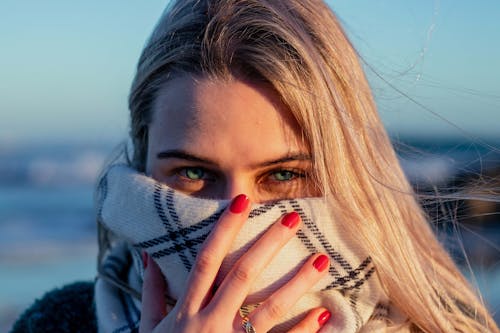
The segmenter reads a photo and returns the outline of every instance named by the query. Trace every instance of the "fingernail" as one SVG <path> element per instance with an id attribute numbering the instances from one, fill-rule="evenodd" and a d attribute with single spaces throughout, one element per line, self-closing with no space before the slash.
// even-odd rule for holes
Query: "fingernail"
<path id="1" fill-rule="evenodd" d="M 246 195 L 242 194 L 240 194 L 234 198 L 230 206 L 230 211 L 235 214 L 238 214 L 243 212 L 247 207 L 249 203 L 249 199 Z"/>
<path id="2" fill-rule="evenodd" d="M 143 251 L 142 254 L 143 268 L 146 269 L 147 267 L 148 259 L 148 255 L 146 251 Z"/>
<path id="3" fill-rule="evenodd" d="M 320 326 L 322 326 L 331 318 L 331 314 L 328 310 L 324 310 L 326 311 L 322 312 L 318 318 L 318 322 Z"/>
<path id="4" fill-rule="evenodd" d="M 313 263 L 313 266 L 320 272 L 324 271 L 328 266 L 329 264 L 329 260 L 327 256 L 325 255 L 321 255 L 315 259 Z"/>
<path id="5" fill-rule="evenodd" d="M 298 213 L 294 211 L 294 212 L 289 213 L 284 216 L 281 222 L 281 224 L 291 229 L 292 228 L 298 224 L 300 217 Z"/>

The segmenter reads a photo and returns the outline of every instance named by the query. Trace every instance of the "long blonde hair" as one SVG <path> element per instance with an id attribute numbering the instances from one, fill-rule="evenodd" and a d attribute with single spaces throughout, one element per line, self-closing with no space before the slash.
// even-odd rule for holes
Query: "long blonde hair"
<path id="1" fill-rule="evenodd" d="M 315 172 L 314 177 L 324 193 L 331 194 L 343 213 L 339 219 L 358 242 L 368 250 L 377 268 L 378 276 L 392 303 L 409 317 L 407 325 L 416 331 L 433 332 L 499 332 L 492 318 L 435 237 L 410 185 L 402 171 L 390 141 L 381 123 L 369 87 L 355 51 L 346 37 L 335 16 L 325 3 L 318 0 L 180 0 L 173 2 L 162 16 L 141 56 L 130 94 L 131 132 L 134 148 L 133 165 L 143 171 L 146 158 L 148 126 L 151 120 L 152 104 L 160 87 L 172 77 L 188 73 L 223 78 L 236 74 L 271 84 L 296 118 L 310 146 Z"/>

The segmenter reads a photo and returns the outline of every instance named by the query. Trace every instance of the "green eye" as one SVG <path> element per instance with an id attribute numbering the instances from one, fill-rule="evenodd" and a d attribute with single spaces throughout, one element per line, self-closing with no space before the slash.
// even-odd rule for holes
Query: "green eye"
<path id="1" fill-rule="evenodd" d="M 205 175 L 205 173 L 203 169 L 199 168 L 186 168 L 184 172 L 184 173 L 186 177 L 187 178 L 191 180 L 198 180 L 202 179 Z"/>
<path id="2" fill-rule="evenodd" d="M 286 170 L 282 170 L 274 173 L 274 178 L 278 181 L 287 181 L 293 179 L 295 175 L 295 173 L 291 171 Z"/>

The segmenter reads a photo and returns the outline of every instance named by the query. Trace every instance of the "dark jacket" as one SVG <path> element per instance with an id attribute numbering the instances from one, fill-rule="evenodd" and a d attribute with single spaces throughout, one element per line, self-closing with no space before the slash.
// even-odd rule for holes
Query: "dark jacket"
<path id="1" fill-rule="evenodd" d="M 78 282 L 56 289 L 45 294 L 41 299 L 37 299 L 34 304 L 23 313 L 11 329 L 11 333 L 33 333 L 43 332 L 72 333 L 88 333 L 97 332 L 96 319 L 94 305 L 94 283 L 90 282 Z"/>

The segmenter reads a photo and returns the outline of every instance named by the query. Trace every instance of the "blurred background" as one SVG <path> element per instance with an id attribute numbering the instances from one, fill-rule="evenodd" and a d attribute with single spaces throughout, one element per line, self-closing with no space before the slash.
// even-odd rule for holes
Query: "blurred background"
<path id="1" fill-rule="evenodd" d="M 0 331 L 7 331 L 20 313 L 44 292 L 72 281 L 94 279 L 97 247 L 92 202 L 92 187 L 97 172 L 110 151 L 127 137 L 127 94 L 142 47 L 167 2 L 163 0 L 98 1 L 72 2 L 53 0 L 0 0 Z M 383 119 L 392 137 L 405 171 L 419 193 L 433 195 L 440 192 L 441 200 L 423 199 L 422 203 L 431 216 L 434 228 L 474 286 L 480 290 L 498 322 L 500 318 L 500 221 L 498 195 L 500 184 L 500 44 L 497 40 L 500 29 L 500 2 L 493 0 L 474 2 L 447 0 L 402 1 L 398 0 L 333 0 L 328 2 L 337 13 L 363 60 Z M 459 188 L 463 200 L 444 199 Z M 472 195 L 486 200 L 469 200 Z"/>

